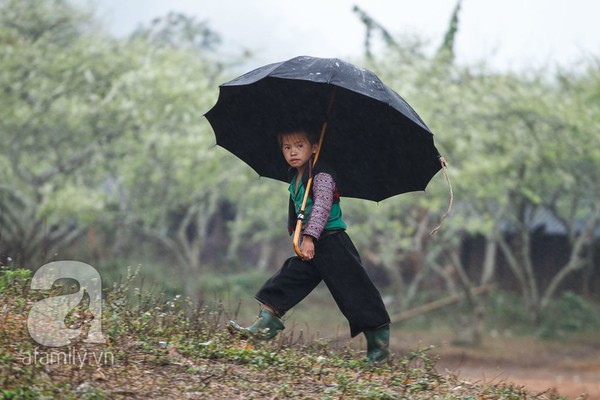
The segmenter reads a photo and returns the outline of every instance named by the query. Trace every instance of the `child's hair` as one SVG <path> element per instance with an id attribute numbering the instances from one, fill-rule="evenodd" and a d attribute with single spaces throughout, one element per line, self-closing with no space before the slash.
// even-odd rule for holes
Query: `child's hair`
<path id="1" fill-rule="evenodd" d="M 318 144 L 319 140 L 319 136 L 303 128 L 294 128 L 292 129 L 287 129 L 280 132 L 277 136 L 278 143 L 281 148 L 282 144 L 282 139 L 284 136 L 296 134 L 302 134 L 306 136 L 310 144 Z"/>

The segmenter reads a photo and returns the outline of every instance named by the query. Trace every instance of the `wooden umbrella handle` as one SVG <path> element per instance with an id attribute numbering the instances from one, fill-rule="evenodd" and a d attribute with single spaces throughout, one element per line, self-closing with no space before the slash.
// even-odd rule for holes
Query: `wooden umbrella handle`
<path id="1" fill-rule="evenodd" d="M 293 238 L 293 246 L 296 254 L 302 259 L 304 258 L 303 254 L 300 249 L 299 244 L 300 234 L 301 234 L 303 222 L 305 218 L 305 214 L 304 216 L 307 201 L 309 192 L 312 185 L 312 179 L 314 178 L 310 177 L 307 183 L 307 187 L 305 193 L 301 209 L 299 213 L 297 218 L 296 225 Z"/>
<path id="2" fill-rule="evenodd" d="M 310 176 L 306 188 L 300 212 L 299 211 L 293 238 L 293 246 L 296 254 L 302 259 L 304 258 L 299 246 L 300 236 L 305 215 L 304 215 L 308 198 L 312 184 L 313 178 L 314 177 Z M 326 118 L 322 125 L 318 146 L 318 147 L 313 160 L 313 166 L 315 165 L 319 157 L 325 133 L 328 123 Z M 335 97 L 337 87 L 334 85 L 330 98 L 327 113 L 327 117 L 329 116 L 332 108 Z"/>

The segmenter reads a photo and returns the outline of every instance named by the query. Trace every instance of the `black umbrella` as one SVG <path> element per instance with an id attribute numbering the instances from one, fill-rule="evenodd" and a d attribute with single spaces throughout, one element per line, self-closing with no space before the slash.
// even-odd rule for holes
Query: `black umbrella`
<path id="1" fill-rule="evenodd" d="M 266 65 L 221 85 L 217 103 L 205 115 L 215 132 L 217 143 L 247 163 L 260 175 L 288 182 L 287 164 L 277 143 L 277 135 L 283 131 L 299 126 L 321 133 L 322 146 L 314 159 L 323 160 L 336 171 L 338 188 L 341 196 L 379 201 L 401 193 L 424 190 L 431 179 L 441 168 L 432 133 L 415 111 L 402 97 L 382 83 L 373 72 L 341 60 L 301 56 L 282 62 Z"/>

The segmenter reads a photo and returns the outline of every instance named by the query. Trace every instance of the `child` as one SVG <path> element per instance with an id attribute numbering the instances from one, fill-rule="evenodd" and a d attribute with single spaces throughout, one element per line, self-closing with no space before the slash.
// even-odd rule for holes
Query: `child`
<path id="1" fill-rule="evenodd" d="M 349 322 L 352 338 L 362 332 L 366 336 L 368 363 L 381 364 L 390 361 L 392 357 L 389 349 L 390 319 L 379 293 L 362 266 L 360 256 L 346 232 L 346 225 L 343 219 L 335 179 L 335 174 L 320 162 L 312 166 L 312 159 L 318 148 L 318 140 L 301 129 L 280 134 L 279 139 L 283 154 L 290 167 L 291 176 L 290 193 L 290 213 L 288 227 L 291 233 L 295 224 L 297 214 L 300 209 L 309 175 L 313 176 L 312 196 L 309 196 L 305 211 L 300 247 L 303 258 L 295 256 L 285 261 L 283 265 L 262 287 L 254 297 L 264 305 L 256 322 L 247 328 L 229 320 L 228 329 L 248 337 L 271 339 L 285 327 L 280 318 L 303 299 L 323 280 L 333 296 L 339 308 Z"/>

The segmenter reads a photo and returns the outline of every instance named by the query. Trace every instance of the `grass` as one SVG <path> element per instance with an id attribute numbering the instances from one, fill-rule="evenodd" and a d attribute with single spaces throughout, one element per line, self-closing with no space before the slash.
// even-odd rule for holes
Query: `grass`
<path id="1" fill-rule="evenodd" d="M 141 294 L 131 287 L 134 273 L 104 292 L 102 330 L 107 340 L 107 344 L 89 344 L 84 341 L 91 317 L 84 301 L 67 316 L 65 322 L 70 328 L 83 330 L 81 337 L 67 346 L 52 348 L 41 346 L 32 340 L 27 329 L 28 312 L 36 301 L 65 292 L 62 286 L 46 292 L 29 290 L 30 271 L 1 269 L 0 277 L 0 399 L 238 399 L 507 399 L 561 399 L 550 391 L 543 393 L 529 393 L 521 387 L 505 382 L 486 384 L 467 382 L 436 370 L 436 357 L 432 355 L 430 347 L 418 348 L 384 366 L 374 367 L 365 364 L 364 352 L 354 346 L 335 343 L 323 339 L 306 337 L 298 330 L 292 329 L 270 342 L 251 342 L 232 337 L 223 329 L 225 310 L 220 304 L 198 307 L 185 298 Z"/>

